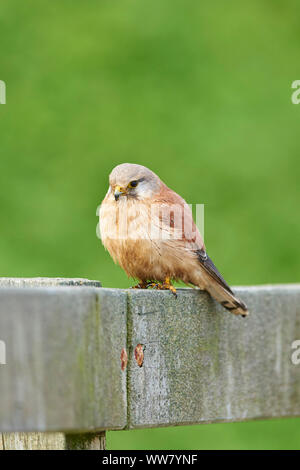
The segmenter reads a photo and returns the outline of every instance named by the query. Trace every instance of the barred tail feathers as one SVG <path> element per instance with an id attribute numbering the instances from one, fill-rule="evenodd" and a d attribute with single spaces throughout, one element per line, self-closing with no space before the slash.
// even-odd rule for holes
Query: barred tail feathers
<path id="1" fill-rule="evenodd" d="M 233 293 L 226 290 L 219 284 L 213 280 L 212 281 L 206 288 L 206 289 L 214 299 L 220 303 L 221 305 L 232 313 L 236 315 L 240 315 L 244 316 L 244 317 L 248 315 L 248 310 L 246 304 L 235 296 Z"/>

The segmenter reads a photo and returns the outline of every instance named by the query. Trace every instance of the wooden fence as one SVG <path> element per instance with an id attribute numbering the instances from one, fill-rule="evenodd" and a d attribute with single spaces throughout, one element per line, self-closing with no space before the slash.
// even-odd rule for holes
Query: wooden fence
<path id="1" fill-rule="evenodd" d="M 300 339 L 300 285 L 240 287 L 234 290 L 248 304 L 250 313 L 247 318 L 235 317 L 218 305 L 207 293 L 192 289 L 178 289 L 177 299 L 167 291 L 105 289 L 96 281 L 61 279 L 2 279 L 0 281 L 0 341 L 5 347 L 5 357 L 0 360 L 0 442 L 0 449 L 105 449 L 105 431 L 216 422 L 228 422 L 277 417 L 300 416 L 300 361 L 292 360 L 296 340 Z"/>

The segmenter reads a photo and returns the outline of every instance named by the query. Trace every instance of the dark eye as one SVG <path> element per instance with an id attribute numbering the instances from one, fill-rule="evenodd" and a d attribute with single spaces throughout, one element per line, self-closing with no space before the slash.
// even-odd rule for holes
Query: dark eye
<path id="1" fill-rule="evenodd" d="M 136 180 L 132 181 L 131 181 L 128 186 L 130 187 L 128 188 L 133 188 L 137 187 L 138 183 L 138 181 Z"/>

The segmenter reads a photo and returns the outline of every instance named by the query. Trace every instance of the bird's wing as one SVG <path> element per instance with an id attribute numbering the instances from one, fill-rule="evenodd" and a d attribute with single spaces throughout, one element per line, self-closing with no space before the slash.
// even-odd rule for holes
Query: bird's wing
<path id="1" fill-rule="evenodd" d="M 183 198 L 166 186 L 164 186 L 156 200 L 159 204 L 163 205 L 165 204 L 169 206 L 172 205 L 181 207 L 182 215 L 182 225 L 176 233 L 179 237 L 181 235 L 181 240 L 184 244 L 186 249 L 194 254 L 199 264 L 212 280 L 216 281 L 224 289 L 231 294 L 233 293 L 229 286 L 206 252 L 205 246 L 201 235 L 193 219 L 192 211 Z M 167 212 L 161 217 L 162 228 L 167 232 L 177 229 L 173 227 L 172 218 L 172 211 L 170 216 Z M 183 226 L 183 230 L 179 230 L 182 228 Z"/>
<path id="2" fill-rule="evenodd" d="M 232 294 L 233 293 L 231 289 L 221 274 L 216 267 L 213 262 L 207 254 L 205 250 L 197 250 L 197 256 L 199 261 L 201 265 L 210 276 L 216 281 L 226 290 L 230 293 Z"/>
<path id="3" fill-rule="evenodd" d="M 166 239 L 169 238 L 183 243 L 187 249 L 191 251 L 204 250 L 205 252 L 205 247 L 203 239 L 194 221 L 191 209 L 184 199 L 165 185 L 163 184 L 159 194 L 155 198 L 153 202 L 154 208 L 156 205 L 158 209 L 156 219 L 156 223 L 160 228 L 162 232 L 162 237 Z"/>

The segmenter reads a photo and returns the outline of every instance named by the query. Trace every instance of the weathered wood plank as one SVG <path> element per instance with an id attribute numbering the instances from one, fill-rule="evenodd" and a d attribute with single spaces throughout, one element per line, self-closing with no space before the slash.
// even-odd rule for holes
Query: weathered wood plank
<path id="1" fill-rule="evenodd" d="M 0 431 L 42 431 L 95 432 L 99 430 L 148 427 L 300 415 L 300 366 L 292 363 L 292 343 L 300 337 L 300 285 L 237 288 L 238 295 L 249 304 L 250 314 L 246 319 L 233 316 L 213 301 L 206 293 L 189 289 L 179 289 L 177 300 L 169 292 L 67 287 L 31 288 L 0 288 L 0 339 L 6 342 L 7 365 L 0 365 Z M 123 367 L 121 371 L 120 355 L 123 349 Z"/>
<path id="2" fill-rule="evenodd" d="M 105 431 L 97 433 L 71 434 L 64 435 L 63 433 L 35 432 L 36 433 L 29 432 L 1 433 L 0 450 L 105 450 L 106 442 Z"/>
<path id="3" fill-rule="evenodd" d="M 21 431 L 86 431 L 124 428 L 126 424 L 126 372 L 121 371 L 120 355 L 122 348 L 126 348 L 126 292 L 85 287 L 15 288 L 0 288 L 0 339 L 6 343 L 6 365 L 0 365 L 0 432 Z"/>
<path id="4" fill-rule="evenodd" d="M 61 286 L 94 287 L 101 287 L 101 282 L 96 280 L 91 280 L 80 278 L 47 278 L 43 277 L 29 278 L 8 278 L 2 277 L 0 280 L 0 288 L 7 287 L 18 287 L 16 288 L 31 287 L 35 288 L 38 287 L 57 287 Z"/>
<path id="5" fill-rule="evenodd" d="M 300 285 L 285 286 L 270 286 L 237 288 L 238 295 L 249 305 L 250 316 L 246 318 L 235 317 L 214 302 L 206 293 L 188 289 L 179 289 L 177 300 L 167 292 L 157 292 L 129 291 L 129 323 L 128 327 L 130 348 L 129 377 L 129 428 L 151 427 L 208 422 L 220 422 L 300 415 L 300 366 L 293 365 L 291 359 L 293 341 L 300 338 Z M 144 360 L 141 368 L 134 359 L 134 350 L 139 343 L 144 346 Z"/>
<path id="6" fill-rule="evenodd" d="M 63 433 L 3 433 L 2 438 L 0 444 L 0 450 L 62 450 L 66 448 L 65 437 Z"/>

